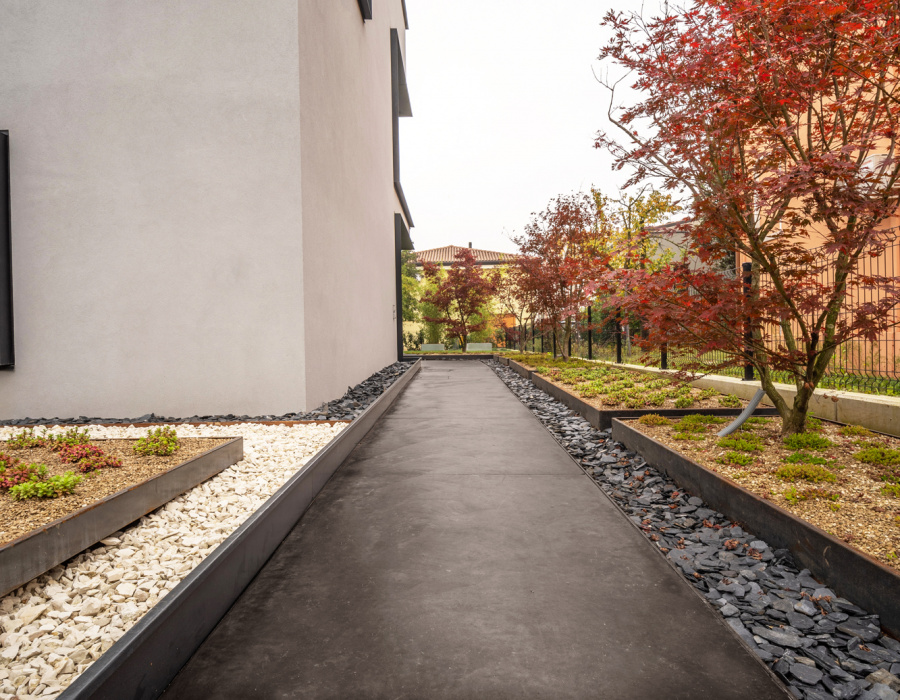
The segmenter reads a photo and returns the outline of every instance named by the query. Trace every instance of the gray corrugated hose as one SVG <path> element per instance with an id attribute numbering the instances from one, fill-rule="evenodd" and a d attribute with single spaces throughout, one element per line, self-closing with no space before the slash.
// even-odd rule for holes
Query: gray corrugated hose
<path id="1" fill-rule="evenodd" d="M 729 425 L 717 433 L 717 437 L 724 437 L 729 435 L 740 427 L 753 413 L 764 396 L 765 392 L 761 387 L 742 413 Z"/>

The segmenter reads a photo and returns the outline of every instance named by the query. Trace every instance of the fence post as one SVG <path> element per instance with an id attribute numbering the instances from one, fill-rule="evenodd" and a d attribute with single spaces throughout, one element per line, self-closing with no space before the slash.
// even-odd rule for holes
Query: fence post
<path id="1" fill-rule="evenodd" d="M 531 335 L 532 353 L 534 353 L 535 349 L 535 336 L 534 319 L 532 316 L 531 323 Z"/>
<path id="2" fill-rule="evenodd" d="M 621 365 L 622 361 L 622 322 L 620 310 L 617 310 L 615 319 L 616 325 L 615 337 L 616 339 L 616 363 Z"/>
<path id="3" fill-rule="evenodd" d="M 667 343 L 662 343 L 661 347 L 660 368 L 664 370 L 668 369 L 668 360 Z"/>
<path id="4" fill-rule="evenodd" d="M 591 360 L 592 358 L 592 325 L 591 306 L 589 306 L 587 310 L 588 334 L 587 340 L 588 350 L 588 359 Z"/>
<path id="5" fill-rule="evenodd" d="M 557 355 L 557 339 L 555 327 L 552 333 L 552 344 L 553 358 L 555 359 Z"/>
<path id="6" fill-rule="evenodd" d="M 541 351 L 542 355 L 545 351 L 544 344 L 544 337 L 545 333 L 542 328 L 542 332 L 540 337 L 541 345 Z"/>
<path id="7" fill-rule="evenodd" d="M 577 327 L 574 323 L 573 328 L 569 334 L 568 341 L 568 357 L 571 358 L 572 354 L 572 337 L 576 331 Z"/>
<path id="8" fill-rule="evenodd" d="M 752 292 L 752 262 L 744 262 L 742 265 L 743 276 L 742 280 L 743 284 L 743 292 L 746 299 L 749 299 Z M 745 350 L 749 356 L 752 352 L 752 330 L 750 317 L 744 319 L 745 327 L 744 337 L 745 341 Z M 754 381 L 754 371 L 752 363 L 746 363 L 744 369 L 743 381 Z"/>

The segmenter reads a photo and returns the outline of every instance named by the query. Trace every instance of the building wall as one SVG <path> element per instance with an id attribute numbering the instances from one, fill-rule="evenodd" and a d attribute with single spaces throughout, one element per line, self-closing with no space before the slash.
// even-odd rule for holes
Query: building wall
<path id="1" fill-rule="evenodd" d="M 304 63 L 304 88 L 310 82 L 310 67 L 298 58 L 298 0 L 99 0 L 0 0 L 0 129 L 10 130 L 16 368 L 0 373 L 0 418 L 35 416 L 243 413 L 281 413 L 303 408 L 306 389 L 304 378 L 304 259 L 301 230 L 300 64 Z M 316 235 L 344 240 L 364 224 L 372 229 L 370 269 L 389 264 L 391 246 L 381 232 L 390 222 L 359 217 L 316 229 L 322 214 L 311 213 L 308 220 Z M 387 361 L 386 343 L 371 325 L 360 372 Z M 380 317 L 390 313 L 390 285 L 372 285 L 374 299 L 356 308 Z M 307 287 L 327 297 L 344 280 L 323 273 Z M 346 173 L 353 177 L 351 163 L 338 160 L 341 170 L 321 185 L 330 193 Z M 390 138 L 390 125 L 359 113 L 360 129 L 376 127 Z M 365 154 L 352 164 L 362 170 L 382 166 L 379 158 Z M 340 297 L 340 318 L 343 329 L 354 308 Z M 367 39 L 361 34 L 333 40 L 361 48 Z M 373 80 L 377 69 L 360 53 L 360 70 Z M 355 141 L 339 148 L 345 158 L 361 145 Z M 346 96 L 341 81 L 333 78 L 327 84 Z M 312 34 L 306 11 L 301 36 Z M 356 276 L 358 264 L 346 263 L 343 271 Z M 348 16 L 356 0 L 340 0 Z M 335 55 L 329 54 L 321 68 L 331 70 Z M 329 3 L 300 1 L 300 6 L 323 7 Z M 323 260 L 320 249 L 312 247 L 316 265 Z M 315 154 L 306 162 L 314 167 L 323 158 Z M 313 395 L 324 395 L 317 379 Z"/>
<path id="2" fill-rule="evenodd" d="M 375 1 L 372 20 L 363 22 L 356 0 L 300 0 L 299 43 L 302 57 L 300 71 L 304 256 L 304 287 L 306 306 L 307 403 L 311 409 L 342 394 L 348 387 L 397 359 L 397 341 L 394 242 L 394 213 L 402 212 L 393 187 L 390 28 L 397 28 L 403 44 L 404 19 L 400 0 Z"/>

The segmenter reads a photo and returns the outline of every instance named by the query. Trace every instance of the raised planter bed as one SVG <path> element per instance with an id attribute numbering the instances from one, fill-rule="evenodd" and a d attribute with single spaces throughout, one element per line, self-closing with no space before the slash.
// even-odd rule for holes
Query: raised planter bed
<path id="1" fill-rule="evenodd" d="M 647 463 L 665 473 L 682 488 L 695 495 L 774 546 L 790 550 L 799 565 L 810 570 L 813 576 L 824 582 L 838 594 L 879 615 L 883 628 L 895 637 L 900 635 L 900 574 L 812 524 L 701 465 L 631 426 L 626 420 L 613 419 L 612 438 L 643 456 Z"/>
<path id="2" fill-rule="evenodd" d="M 228 610 L 302 516 L 315 497 L 354 448 L 388 409 L 421 368 L 421 362 L 416 362 L 334 439 L 293 476 L 252 515 L 63 692 L 59 697 L 65 700 L 93 700 L 131 698 L 138 700 L 158 697 Z"/>
<path id="3" fill-rule="evenodd" d="M 15 539 L 0 547 L 0 596 L 5 595 L 120 529 L 237 462 L 243 458 L 243 438 L 235 438 L 159 474 L 94 502 Z"/>
<path id="4" fill-rule="evenodd" d="M 427 360 L 479 360 L 492 359 L 495 355 L 487 353 L 479 353 L 471 352 L 469 353 L 447 354 L 434 354 L 430 353 L 422 354 L 409 354 L 405 355 L 404 359 L 413 358 Z"/>
<path id="5" fill-rule="evenodd" d="M 549 381 L 536 372 L 508 357 L 508 367 L 534 383 L 536 387 L 547 393 L 586 419 L 594 427 L 600 430 L 612 428 L 612 420 L 617 417 L 624 418 L 638 417 L 652 413 L 670 417 L 678 417 L 701 412 L 706 414 L 724 416 L 737 416 L 744 409 L 740 407 L 728 408 L 702 407 L 676 408 L 651 407 L 639 409 L 612 407 L 608 409 L 599 409 L 576 395 Z M 756 410 L 754 415 L 767 416 L 777 415 L 777 409 L 762 407 Z"/>

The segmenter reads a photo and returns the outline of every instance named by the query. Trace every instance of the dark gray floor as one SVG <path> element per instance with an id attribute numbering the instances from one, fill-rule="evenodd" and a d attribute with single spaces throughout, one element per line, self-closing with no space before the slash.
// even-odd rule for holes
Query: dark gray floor
<path id="1" fill-rule="evenodd" d="M 392 408 L 355 450 L 255 580 L 169 688 L 166 698 L 454 698 L 767 699 L 788 697 L 762 665 L 598 489 L 489 369 L 479 362 L 428 362 Z"/>

